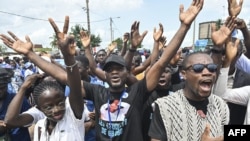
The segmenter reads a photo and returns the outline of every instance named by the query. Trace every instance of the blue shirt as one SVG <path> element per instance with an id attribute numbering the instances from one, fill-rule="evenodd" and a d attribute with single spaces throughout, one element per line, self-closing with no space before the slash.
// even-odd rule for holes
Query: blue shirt
<path id="1" fill-rule="evenodd" d="M 30 137 L 29 132 L 27 127 L 22 127 L 20 128 L 14 128 L 10 130 L 10 135 L 11 141 L 30 141 Z M 14 98 L 15 94 L 12 94 L 8 93 L 5 98 L 2 106 L 0 109 L 0 120 L 4 120 L 7 110 L 8 107 L 12 99 Z M 26 98 L 23 102 L 21 109 L 21 113 L 27 110 L 31 107 Z M 1 136 L 4 134 L 0 135 Z"/>
<path id="2" fill-rule="evenodd" d="M 247 73 L 250 73 L 250 59 L 248 58 L 243 54 L 237 59 L 235 66 L 239 69 Z"/>

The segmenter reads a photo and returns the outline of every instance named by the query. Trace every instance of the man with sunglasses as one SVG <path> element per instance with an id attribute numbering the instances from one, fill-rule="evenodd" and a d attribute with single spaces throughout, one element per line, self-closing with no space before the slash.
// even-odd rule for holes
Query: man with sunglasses
<path id="1" fill-rule="evenodd" d="M 227 104 L 219 97 L 211 93 L 213 85 L 216 81 L 216 77 L 217 65 L 213 63 L 212 58 L 208 54 L 200 52 L 196 52 L 190 54 L 183 60 L 181 73 L 185 81 L 185 85 L 183 89 L 179 90 L 173 94 L 162 98 L 157 99 L 154 104 L 154 112 L 149 131 L 149 135 L 155 140 L 153 141 L 162 140 L 200 140 L 205 134 L 205 128 L 207 124 L 211 125 L 211 130 L 210 130 L 212 137 L 207 137 L 216 140 L 223 140 L 222 135 L 223 137 L 223 125 L 228 124 L 229 120 L 229 110 Z"/>

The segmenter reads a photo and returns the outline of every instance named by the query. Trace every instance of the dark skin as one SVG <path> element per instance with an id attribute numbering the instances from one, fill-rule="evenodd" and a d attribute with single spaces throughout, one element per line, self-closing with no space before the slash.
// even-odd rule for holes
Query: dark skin
<path id="1" fill-rule="evenodd" d="M 145 31 L 141 34 L 140 35 L 139 28 L 140 23 L 139 21 L 135 21 L 132 25 L 131 28 L 130 37 L 130 41 L 131 45 L 129 50 L 126 53 L 124 57 L 125 58 L 126 64 L 128 67 L 129 69 L 132 65 L 132 62 L 135 52 L 137 49 L 137 48 L 142 42 L 147 33 L 147 31 Z"/>
<path id="2" fill-rule="evenodd" d="M 181 25 L 177 32 L 171 41 L 169 42 L 168 46 L 159 60 L 150 68 L 145 77 L 146 81 L 146 86 L 148 91 L 152 91 L 157 85 L 160 77 L 165 68 L 165 65 L 170 62 L 171 59 L 175 54 L 179 48 L 184 38 L 192 23 L 192 22 L 198 14 L 202 8 L 203 4 L 203 1 L 193 1 L 193 2 L 191 6 L 188 10 L 184 12 L 184 9 L 182 5 L 180 8 L 180 17 Z M 132 24 L 131 31 L 132 40 L 131 45 L 132 43 L 131 49 L 136 49 L 137 47 L 141 42 L 146 32 L 144 32 L 141 36 L 139 33 L 139 22 L 134 22 L 136 23 Z M 87 34 L 86 36 L 86 40 L 82 41 L 83 46 L 85 47 L 90 45 L 90 38 Z M 119 92 L 119 91 L 110 87 L 110 91 L 112 88 L 114 92 L 115 91 Z M 126 85 L 121 86 L 124 88 L 125 86 Z M 110 72 L 105 72 L 108 73 Z"/>
<path id="3" fill-rule="evenodd" d="M 25 97 L 25 91 L 29 88 L 30 88 L 33 83 L 35 83 L 35 82 L 38 78 L 42 78 L 43 76 L 39 74 L 34 74 L 27 77 L 27 78 L 22 85 L 19 90 L 15 97 L 14 97 L 9 105 L 5 118 L 5 121 L 6 125 L 16 127 L 22 127 L 23 125 L 27 125 L 33 122 L 33 120 L 34 120 L 32 116 L 28 114 L 19 114 L 21 110 L 21 108 L 22 102 Z"/>
<path id="4" fill-rule="evenodd" d="M 55 23 L 53 19 L 49 18 L 49 21 L 53 28 L 55 32 L 58 42 L 58 44 L 62 53 L 64 57 L 64 59 L 65 65 L 70 66 L 72 66 L 76 61 L 74 57 L 76 52 L 76 45 L 74 41 L 74 37 L 72 36 L 68 36 L 67 34 L 69 23 L 69 18 L 67 15 L 65 18 L 64 28 L 63 26 L 63 32 L 60 31 Z M 73 68 L 66 67 L 67 73 L 67 81 L 70 87 L 70 91 L 69 100 L 70 105 L 76 118 L 80 119 L 82 118 L 83 106 L 78 106 L 80 105 L 84 105 L 82 104 L 83 102 L 81 92 L 81 83 L 79 70 L 77 66 L 71 67 Z"/>
<path id="5" fill-rule="evenodd" d="M 33 44 L 29 38 L 30 37 L 26 36 L 26 42 L 19 40 L 19 39 L 16 35 L 9 31 L 8 30 L 9 35 L 13 38 L 8 37 L 7 35 L 1 34 L 0 35 L 0 39 L 3 40 L 4 44 L 8 46 L 10 48 L 21 54 L 25 55 L 28 58 L 37 66 L 47 74 L 51 76 L 62 83 L 68 85 L 67 82 L 67 74 L 64 68 L 63 68 L 59 65 L 51 63 L 43 59 L 32 50 L 33 48 Z M 84 97 L 85 97 L 85 95 L 81 95 Z M 15 41 L 15 45 L 13 44 Z M 53 71 L 56 70 L 58 71 Z M 52 68 L 54 69 L 51 69 Z"/>
<path id="6" fill-rule="evenodd" d="M 202 0 L 200 1 L 193 1 L 191 5 L 187 10 L 188 11 L 184 12 L 184 8 L 182 4 L 180 7 L 180 16 L 181 26 L 180 28 L 175 35 L 168 45 L 168 46 L 165 50 L 163 54 L 164 57 L 166 55 L 168 51 L 170 51 L 169 47 L 172 49 L 172 45 L 174 44 L 177 43 L 177 45 L 175 46 L 180 46 L 180 42 L 182 41 L 186 34 L 190 26 L 194 19 L 198 14 L 202 8 L 203 4 L 203 2 Z M 217 138 L 210 137 L 209 133 L 208 131 L 210 130 L 205 130 L 205 132 L 202 136 L 202 141 L 217 141 L 221 140 L 221 136 L 218 140 L 218 136 Z M 160 141 L 160 140 L 152 138 L 151 141 Z M 176 47 L 173 53 L 176 53 L 178 49 L 178 48 Z M 161 61 L 161 59 L 157 61 L 156 64 L 160 61 Z M 155 65 L 154 64 L 150 70 L 152 70 L 152 69 Z M 186 29 L 183 32 L 182 28 Z M 172 58 L 174 55 L 171 56 L 171 57 Z M 180 40 L 175 40 L 178 39 Z M 174 50 L 170 50 L 172 51 Z M 154 71 L 156 71 L 155 69 Z M 174 40 L 174 43 L 173 42 Z M 170 62 L 170 59 L 169 60 Z"/>
<path id="7" fill-rule="evenodd" d="M 39 66 L 44 69 L 43 71 L 57 79 L 57 78 L 63 82 L 69 85 L 71 90 L 69 98 L 70 104 L 76 118 L 81 119 L 82 118 L 83 106 L 78 106 L 83 104 L 81 92 L 81 86 L 79 70 L 76 66 L 72 68 L 72 73 L 70 68 L 67 68 L 67 73 L 62 69 L 56 65 L 55 65 L 44 60 L 32 51 L 33 44 L 28 36 L 26 36 L 26 42 L 24 42 L 11 32 L 8 32 L 12 38 L 2 34 L 0 36 L 3 41 L 8 47 L 12 48 L 16 51 L 25 55 L 29 58 L 31 58 L 31 61 Z M 51 17 L 49 20 L 56 34 L 58 40 L 58 44 L 64 56 L 66 66 L 70 66 L 75 63 L 74 54 L 75 56 L 75 44 L 74 40 L 72 36 L 67 36 L 68 27 L 69 21 L 69 17 L 66 17 L 64 27 L 62 33 L 58 28 Z M 21 126 L 25 125 L 30 124 L 33 120 L 32 116 L 25 114 L 18 115 L 18 108 L 11 108 L 11 111 L 15 111 L 10 117 L 6 119 L 7 124 L 11 124 L 14 126 Z M 16 101 L 22 101 L 19 99 L 23 99 L 25 90 L 27 89 L 29 85 L 31 80 L 30 79 L 28 84 L 24 85 L 17 95 Z M 55 69 L 49 69 L 50 67 Z"/>
<path id="8" fill-rule="evenodd" d="M 63 91 L 59 91 L 51 89 L 48 91 L 43 92 L 43 93 L 39 96 L 38 107 L 46 116 L 48 119 L 48 123 L 47 128 L 50 135 L 52 131 L 55 127 L 58 121 L 62 119 L 64 114 L 65 114 L 65 97 Z M 63 104 L 60 103 L 64 103 L 63 106 L 58 106 Z M 49 108 L 50 110 L 47 109 Z M 56 118 L 54 117 L 57 116 Z"/>
<path id="9" fill-rule="evenodd" d="M 119 55 L 124 56 L 126 52 L 127 48 L 127 43 L 130 37 L 129 33 L 127 31 L 125 34 L 124 32 L 123 39 L 123 45 L 121 50 L 119 54 Z"/>
<path id="10" fill-rule="evenodd" d="M 7 92 L 7 84 L 0 84 L 0 93 L 1 97 L 0 102 L 0 106 L 1 108 L 4 101 L 4 97 L 6 96 Z M 7 128 L 3 120 L 0 120 L 0 133 L 5 133 L 6 132 Z"/>
<path id="11" fill-rule="evenodd" d="M 233 17 L 237 17 L 239 14 L 242 8 L 243 2 L 243 0 L 240 0 L 238 5 L 237 0 L 228 0 L 228 11 L 229 15 Z"/>
<path id="12" fill-rule="evenodd" d="M 191 68 L 186 70 L 186 69 L 181 71 L 183 77 L 185 81 L 185 86 L 183 92 L 184 90 L 184 95 L 188 98 L 195 101 L 202 101 L 209 97 L 211 93 L 212 87 L 215 82 L 216 77 L 216 73 L 215 72 L 211 72 L 206 69 L 203 69 L 203 71 L 199 73 L 194 72 Z M 197 64 L 209 64 L 213 63 L 213 61 L 211 57 L 209 55 L 205 54 L 194 54 L 188 58 L 187 63 L 182 67 L 186 68 L 192 65 Z M 202 82 L 208 82 L 205 89 L 204 88 L 202 84 Z"/>
<path id="13" fill-rule="evenodd" d="M 250 57 L 250 34 L 248 30 L 247 26 L 244 20 L 239 18 L 236 19 L 236 25 L 237 23 L 236 29 L 239 29 L 242 33 L 244 38 L 244 42 L 247 52 L 246 50 L 245 54 L 249 59 Z"/>
<path id="14" fill-rule="evenodd" d="M 85 49 L 85 54 L 89 61 L 90 65 L 89 65 L 91 70 L 95 76 L 96 75 L 100 80 L 101 78 L 101 80 L 106 82 L 107 81 L 106 78 L 105 73 L 102 69 L 98 68 L 96 62 L 95 63 L 94 58 L 91 52 L 90 45 L 90 36 L 86 33 L 88 32 L 81 31 L 80 33 L 81 41 Z M 127 74 L 128 78 L 126 82 L 127 85 L 129 86 L 138 81 L 136 79 L 133 75 L 128 75 Z"/>
<path id="15" fill-rule="evenodd" d="M 235 28 L 236 26 L 235 21 L 235 17 L 231 17 L 229 16 L 226 20 L 225 24 L 221 26 L 219 30 L 216 31 L 216 25 L 214 24 L 212 24 L 212 33 L 211 37 L 215 46 L 222 47 L 225 42 L 227 39 L 231 34 Z"/>
<path id="16" fill-rule="evenodd" d="M 96 59 L 99 64 L 100 62 L 100 65 L 103 65 L 104 64 L 107 57 L 108 56 L 106 52 L 102 50 L 103 51 L 99 51 L 96 55 Z"/>

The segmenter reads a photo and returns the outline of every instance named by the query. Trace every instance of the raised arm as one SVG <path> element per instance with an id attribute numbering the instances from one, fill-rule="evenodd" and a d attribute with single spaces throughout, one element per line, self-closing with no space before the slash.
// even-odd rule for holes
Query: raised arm
<path id="1" fill-rule="evenodd" d="M 121 50 L 119 54 L 120 56 L 124 56 L 127 50 L 128 41 L 130 37 L 128 32 L 126 32 L 123 36 L 123 45 Z"/>
<path id="2" fill-rule="evenodd" d="M 166 38 L 162 36 L 163 32 L 163 26 L 160 22 L 159 27 L 160 27 L 158 31 L 157 32 L 155 27 L 154 29 L 153 36 L 154 40 L 154 44 L 152 54 L 150 55 L 151 57 L 151 61 L 150 66 L 151 66 L 155 63 L 159 56 L 159 47 L 161 43 L 161 47 L 165 42 L 164 39 L 166 39 Z"/>
<path id="3" fill-rule="evenodd" d="M 160 58 L 150 69 L 146 75 L 147 85 L 147 87 L 148 91 L 152 91 L 156 86 L 161 75 L 167 63 L 169 63 L 172 57 L 174 56 L 181 45 L 181 44 L 193 21 L 201 10 L 203 6 L 203 0 L 193 0 L 193 1 L 189 8 L 185 11 L 184 12 L 184 7 L 182 4 L 180 7 L 180 13 L 179 17 L 180 19 L 181 25 L 177 32 L 169 43 L 167 47 Z"/>
<path id="4" fill-rule="evenodd" d="M 247 51 L 246 51 L 245 55 L 250 59 L 250 33 L 244 20 L 239 18 L 237 19 L 236 20 L 236 25 L 237 23 L 236 29 L 239 29 L 242 33 L 244 39 L 243 40 Z"/>
<path id="5" fill-rule="evenodd" d="M 88 32 L 82 31 L 81 30 L 80 35 L 82 44 L 85 49 L 85 54 L 89 61 L 89 65 L 91 70 L 94 74 L 95 75 L 100 79 L 103 81 L 106 81 L 105 72 L 101 69 L 97 67 L 94 57 L 91 52 L 90 45 L 91 38 L 90 37 L 87 33 Z"/>
<path id="6" fill-rule="evenodd" d="M 1 34 L 0 35 L 1 40 L 3 40 L 4 44 L 8 46 L 10 48 L 14 50 L 18 53 L 22 54 L 29 58 L 31 62 L 32 62 L 42 70 L 46 73 L 50 75 L 59 81 L 64 84 L 66 84 L 67 78 L 66 72 L 60 67 L 56 65 L 45 60 L 38 55 L 32 50 L 33 46 L 33 44 L 28 36 L 24 37 L 26 38 L 26 42 L 23 41 L 19 39 L 16 35 L 9 31 L 8 30 L 8 34 L 13 38 L 8 37 L 7 35 Z"/>
<path id="7" fill-rule="evenodd" d="M 131 34 L 130 32 L 131 39 L 130 37 L 131 46 L 127 52 L 126 53 L 124 57 L 124 58 L 126 62 L 127 67 L 130 68 L 132 64 L 132 60 L 134 56 L 134 54 L 137 49 L 137 48 L 142 42 L 147 33 L 147 31 L 144 31 L 141 35 L 139 32 L 139 28 L 140 22 L 136 21 L 132 24 L 131 29 Z"/>
<path id="8" fill-rule="evenodd" d="M 219 75 L 217 80 L 213 88 L 213 93 L 221 97 L 223 97 L 223 96 L 228 88 L 227 89 L 228 74 L 229 68 L 232 61 L 236 56 L 237 52 L 237 47 L 239 44 L 240 40 L 238 38 L 234 44 L 230 39 L 232 38 L 229 38 L 226 43 L 226 55 L 222 65 L 222 69 L 221 67 L 220 72 L 218 75 Z"/>
<path id="9" fill-rule="evenodd" d="M 37 79 L 42 77 L 42 75 L 40 74 L 34 74 L 29 76 L 28 76 L 26 80 L 24 82 L 20 88 L 18 92 L 12 100 L 9 105 L 7 111 L 5 118 L 5 122 L 7 126 L 16 127 L 21 127 L 25 125 L 28 125 L 34 122 L 32 121 L 34 120 L 32 116 L 28 114 L 20 114 L 23 101 L 25 97 L 25 91 L 33 85 Z"/>
<path id="10" fill-rule="evenodd" d="M 63 54 L 67 72 L 67 79 L 70 89 L 69 101 L 72 111 L 73 111 L 76 118 L 81 119 L 84 107 L 83 100 L 81 93 L 81 84 L 80 75 L 77 63 L 74 57 L 76 52 L 76 44 L 74 40 L 74 36 L 70 35 L 71 36 L 67 35 L 69 23 L 69 18 L 67 15 L 65 18 L 64 28 L 63 26 L 63 32 L 60 31 L 55 23 L 53 19 L 49 18 L 49 21 L 53 28 L 55 32 L 57 38 L 57 42 L 60 49 L 62 53 Z"/>
<path id="11" fill-rule="evenodd" d="M 231 34 L 235 28 L 236 27 L 235 18 L 236 17 L 233 17 L 229 16 L 226 20 L 224 24 L 220 27 L 220 29 L 216 31 L 216 25 L 214 24 L 212 24 L 211 30 L 212 28 L 212 33 L 211 37 L 214 44 L 215 45 L 219 47 L 223 46 L 223 45 L 226 41 L 231 35 Z"/>
<path id="12" fill-rule="evenodd" d="M 228 0 L 228 11 L 229 15 L 233 17 L 237 17 L 240 13 L 242 8 L 243 2 L 243 0 L 239 0 L 239 4 L 237 1 L 238 0 Z"/>
<path id="13" fill-rule="evenodd" d="M 108 46 L 107 55 L 105 59 L 106 60 L 109 55 L 114 52 L 114 49 L 117 48 L 117 42 L 113 42 Z"/>

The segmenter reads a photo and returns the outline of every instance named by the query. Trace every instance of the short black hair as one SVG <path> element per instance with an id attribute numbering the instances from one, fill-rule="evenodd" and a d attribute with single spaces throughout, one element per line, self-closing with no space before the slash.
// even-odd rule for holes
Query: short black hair
<path id="1" fill-rule="evenodd" d="M 186 69 L 187 66 L 186 65 L 188 62 L 190 57 L 197 54 L 202 54 L 209 55 L 205 52 L 199 51 L 195 52 L 193 52 L 187 55 L 184 59 L 181 65 L 182 67 L 182 69 Z"/>
<path id="2" fill-rule="evenodd" d="M 104 50 L 106 49 L 101 49 L 97 51 L 96 54 L 98 54 L 103 51 L 103 52 L 108 53 Z"/>
<path id="3" fill-rule="evenodd" d="M 76 60 L 82 63 L 82 65 L 86 66 L 85 67 L 89 66 L 89 62 L 88 58 L 84 55 L 77 55 L 79 56 L 75 56 L 75 60 Z"/>

